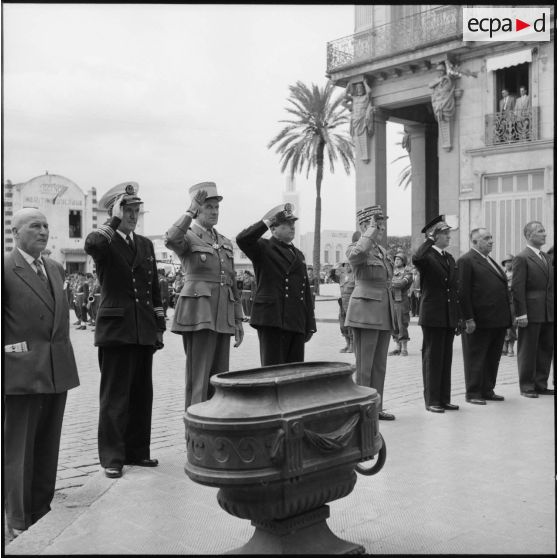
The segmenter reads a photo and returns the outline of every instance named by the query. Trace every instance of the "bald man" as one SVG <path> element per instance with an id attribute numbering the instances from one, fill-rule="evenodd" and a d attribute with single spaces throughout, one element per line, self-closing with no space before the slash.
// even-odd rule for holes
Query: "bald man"
<path id="1" fill-rule="evenodd" d="M 69 337 L 69 310 L 68 301 L 63 290 L 64 270 L 60 264 L 41 255 L 48 242 L 49 231 L 46 217 L 36 209 L 26 208 L 14 213 L 12 230 L 17 248 L 5 256 L 3 312 L 4 328 L 4 479 L 7 523 L 13 537 L 36 522 L 49 511 L 55 488 L 60 438 L 67 391 L 79 385 L 79 381 L 74 354 Z"/>

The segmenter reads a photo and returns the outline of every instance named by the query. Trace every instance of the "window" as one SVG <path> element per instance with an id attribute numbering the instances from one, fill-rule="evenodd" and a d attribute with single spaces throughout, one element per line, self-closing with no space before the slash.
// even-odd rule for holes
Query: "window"
<path id="1" fill-rule="evenodd" d="M 496 175 L 484 176 L 484 195 L 516 193 L 543 191 L 544 187 L 544 170 L 537 170 L 533 171 L 514 174 Z"/>
<path id="2" fill-rule="evenodd" d="M 328 244 L 325 246 L 324 253 L 324 262 L 325 264 L 329 264 L 331 262 L 329 261 L 331 250 L 332 252 L 332 248 L 330 244 Z"/>
<path id="3" fill-rule="evenodd" d="M 534 170 L 521 173 L 485 176 L 483 182 L 483 194 L 482 205 L 483 225 L 494 235 L 494 247 L 491 255 L 498 263 L 505 254 L 516 254 L 524 248 L 525 242 L 523 235 L 523 228 L 526 223 L 532 220 L 538 220 L 547 226 L 545 215 L 552 217 L 552 208 L 545 207 L 544 200 L 544 170 Z"/>
<path id="4" fill-rule="evenodd" d="M 82 238 L 82 211 L 78 210 L 70 210 L 69 215 L 69 238 Z"/>
<path id="5" fill-rule="evenodd" d="M 517 99 L 520 95 L 520 86 L 526 87 L 528 96 L 530 96 L 529 61 L 522 64 L 500 69 L 495 71 L 495 105 L 494 112 L 500 112 L 500 101 L 502 98 L 502 90 L 506 89 L 511 97 Z"/>

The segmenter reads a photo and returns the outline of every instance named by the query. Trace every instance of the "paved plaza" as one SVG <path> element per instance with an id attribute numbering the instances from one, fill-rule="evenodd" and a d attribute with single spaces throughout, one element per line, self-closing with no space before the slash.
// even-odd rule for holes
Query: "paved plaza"
<path id="1" fill-rule="evenodd" d="M 395 423 L 379 423 L 389 453 L 384 470 L 375 477 L 359 477 L 353 494 L 331 504 L 330 528 L 339 536 L 363 544 L 370 554 L 486 553 L 555 554 L 555 397 L 525 399 L 518 394 L 516 358 L 502 357 L 496 391 L 506 396 L 506 401 L 479 407 L 465 402 L 461 341 L 455 338 L 451 401 L 461 406 L 460 411 L 436 415 L 424 411 L 420 354 L 421 332 L 414 318 L 410 328 L 409 357 L 389 357 L 383 407 L 397 416 Z M 165 334 L 165 348 L 154 357 L 154 399 L 151 454 L 162 463 L 155 469 L 125 467 L 123 479 L 105 479 L 97 458 L 97 434 L 99 371 L 91 330 L 71 332 L 80 374 L 81 386 L 69 392 L 63 428 L 56 493 L 52 512 L 6 547 L 6 554 L 72 554 L 76 553 L 121 554 L 219 554 L 247 542 L 253 531 L 249 521 L 231 517 L 217 505 L 215 489 L 195 484 L 184 475 L 185 450 L 183 418 L 184 392 L 184 356 L 180 335 Z M 338 353 L 344 343 L 337 321 L 337 285 L 325 285 L 316 303 L 318 331 L 307 346 L 306 360 L 354 362 L 354 354 Z M 231 348 L 231 370 L 250 368 L 260 365 L 256 331 L 246 324 L 244 343 L 237 349 Z"/>

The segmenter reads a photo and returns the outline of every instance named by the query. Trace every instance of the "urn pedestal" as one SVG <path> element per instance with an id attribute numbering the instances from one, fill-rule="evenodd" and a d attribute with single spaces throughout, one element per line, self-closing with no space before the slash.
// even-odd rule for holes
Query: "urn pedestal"
<path id="1" fill-rule="evenodd" d="M 349 495 L 356 482 L 355 467 L 361 462 L 373 459 L 381 450 L 385 456 L 378 418 L 380 399 L 375 390 L 357 385 L 352 380 L 354 368 L 347 363 L 307 362 L 216 374 L 211 380 L 216 392 L 210 400 L 189 407 L 185 415 L 187 453 L 186 474 L 193 480 L 205 485 L 219 487 L 218 502 L 225 511 L 240 518 L 250 519 L 257 530 L 250 542 L 233 552 L 290 554 L 319 553 L 364 553 L 364 547 L 338 539 L 325 523 L 330 511 L 325 503 Z M 379 458 L 376 473 L 384 463 Z"/>

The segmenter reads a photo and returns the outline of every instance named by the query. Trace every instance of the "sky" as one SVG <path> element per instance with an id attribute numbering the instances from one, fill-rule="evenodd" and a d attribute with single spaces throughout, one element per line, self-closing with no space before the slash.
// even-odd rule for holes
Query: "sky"
<path id="1" fill-rule="evenodd" d="M 284 125 L 289 87 L 299 81 L 326 85 L 326 42 L 354 33 L 354 7 L 346 5 L 266 5 L 4 4 L 3 8 L 4 104 L 3 154 L 4 178 L 18 184 L 47 172 L 68 177 L 84 191 L 96 186 L 99 199 L 110 187 L 127 180 L 138 182 L 146 210 L 144 234 L 162 234 L 189 206 L 188 187 L 202 181 L 215 181 L 222 198 L 218 230 L 230 238 L 281 202 L 287 176 L 280 172 L 279 155 L 266 146 Z M 322 188 L 322 229 L 354 230 L 355 184 L 354 169 L 348 177 L 340 165 L 332 175 L 326 170 Z M 404 163 L 390 164 L 403 151 L 396 145 L 401 127 L 388 123 L 388 196 L 389 234 L 410 234 L 411 210 L 410 191 L 396 187 L 396 178 Z M 301 233 L 313 230 L 315 198 L 315 172 L 295 176 L 300 195 L 299 226 Z"/>

